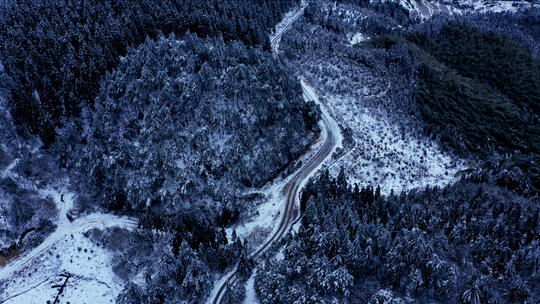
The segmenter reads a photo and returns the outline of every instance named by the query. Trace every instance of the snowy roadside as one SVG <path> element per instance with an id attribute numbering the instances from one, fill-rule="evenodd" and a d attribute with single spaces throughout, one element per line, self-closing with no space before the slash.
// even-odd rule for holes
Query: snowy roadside
<path id="1" fill-rule="evenodd" d="M 297 173 L 300 169 L 298 171 L 284 179 L 278 179 L 272 184 L 267 186 L 260 191 L 265 197 L 265 203 L 261 204 L 253 217 L 245 223 L 226 229 L 229 239 L 232 235 L 233 228 L 239 238 L 248 239 L 248 244 L 261 243 L 268 237 L 274 234 L 279 229 L 279 225 L 275 225 L 279 217 L 287 206 L 281 203 L 287 201 L 282 192 L 286 185 Z M 312 101 L 319 105 L 322 115 L 322 120 L 319 125 L 322 131 L 318 141 L 297 162 L 304 163 L 314 156 L 331 134 L 335 143 L 332 151 L 338 147 L 342 147 L 343 138 L 340 128 L 334 119 L 330 116 L 329 111 L 326 107 L 319 99 L 315 91 L 302 76 L 300 78 L 301 85 L 304 93 L 303 96 L 306 101 Z M 291 27 L 293 23 L 302 13 L 308 3 L 303 1 L 300 8 L 294 10 L 286 14 L 284 18 L 276 27 L 275 33 L 270 36 L 273 52 L 276 57 L 278 54 L 280 41 L 283 33 Z M 243 303 L 248 304 L 258 303 L 254 289 L 254 272 L 250 278 L 246 283 L 246 297 Z M 317 173 L 332 156 L 332 152 L 298 185 L 300 190 L 307 183 L 310 177 Z M 222 286 L 228 279 L 232 275 L 228 274 L 217 281 L 214 286 Z M 209 298 L 209 302 L 216 297 L 218 289 L 214 288 Z M 250 251 L 258 248 L 249 248 Z"/>
<path id="2" fill-rule="evenodd" d="M 249 244 L 254 244 L 253 241 L 258 240 L 255 244 L 260 243 L 270 235 L 278 228 L 275 224 L 283 210 L 285 206 L 283 203 L 286 199 L 282 192 L 285 185 L 292 179 L 295 174 L 291 174 L 285 178 L 279 178 L 270 184 L 256 191 L 264 196 L 264 203 L 260 204 L 254 214 L 246 221 L 240 224 L 226 229 L 227 235 L 230 241 L 233 230 L 236 231 L 236 235 L 242 239 L 247 239 Z M 331 129 L 331 133 L 335 135 L 336 148 L 342 147 L 343 136 L 338 125 L 333 119 L 325 105 L 319 99 L 313 88 L 307 83 L 305 79 L 300 78 L 301 84 L 304 91 L 304 99 L 307 101 L 311 100 L 320 106 L 323 118 Z M 295 162 L 295 167 L 306 162 L 315 155 L 326 140 L 329 135 L 322 122 L 319 122 L 319 126 L 322 131 L 316 143 L 314 143 L 306 153 Z M 313 175 L 322 168 L 325 163 L 324 161 L 313 171 Z M 300 185 L 300 189 L 307 183 L 308 179 L 306 179 Z M 264 239 L 260 240 L 262 232 Z M 256 248 L 249 248 L 253 250 Z"/>
<path id="3" fill-rule="evenodd" d="M 271 45 L 275 56 L 277 56 L 282 35 L 291 27 L 294 22 L 303 12 L 309 3 L 308 1 L 302 0 L 300 7 L 294 9 L 286 13 L 283 18 L 276 26 L 274 32 L 270 36 Z"/>
<path id="4" fill-rule="evenodd" d="M 263 194 L 265 198 L 264 202 L 258 208 L 256 213 L 244 223 L 226 229 L 228 237 L 231 238 L 233 230 L 236 231 L 236 235 L 242 239 L 248 239 L 248 244 L 265 244 L 266 239 L 277 232 L 281 226 L 275 224 L 281 222 L 280 216 L 284 214 L 284 209 L 288 206 L 282 203 L 288 201 L 284 195 L 283 191 L 288 183 L 298 174 L 302 167 L 301 165 L 294 173 L 285 178 L 280 178 L 256 192 Z M 326 108 L 320 101 L 314 89 L 302 78 L 300 78 L 301 84 L 304 91 L 304 97 L 306 101 L 310 100 L 319 105 L 322 113 L 322 120 L 319 124 L 322 131 L 318 140 L 296 163 L 303 164 L 315 156 L 327 140 L 329 136 L 333 136 L 334 148 L 321 163 L 311 171 L 309 175 L 305 177 L 299 185 L 297 189 L 302 189 L 304 185 L 308 182 L 309 178 L 317 173 L 331 157 L 333 151 L 342 145 L 342 135 L 338 125 L 335 121 L 329 114 Z M 253 287 L 253 275 L 246 286 L 247 294 L 246 303 L 257 303 Z M 214 286 L 218 287 L 223 285 L 234 272 L 230 272 L 216 281 Z M 217 290 L 215 287 L 209 298 L 208 304 L 217 296 Z M 250 247 L 247 251 L 254 252 L 263 245 L 258 245 L 258 247 Z M 298 203 L 298 196 L 296 200 Z"/>

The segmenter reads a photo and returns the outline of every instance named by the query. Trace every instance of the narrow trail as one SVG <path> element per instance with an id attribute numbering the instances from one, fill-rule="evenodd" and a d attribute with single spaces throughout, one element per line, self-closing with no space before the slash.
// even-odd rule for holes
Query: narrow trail
<path id="1" fill-rule="evenodd" d="M 320 106 L 321 112 L 321 126 L 324 142 L 317 152 L 298 170 L 294 173 L 292 178 L 283 187 L 281 192 L 285 198 L 285 204 L 281 218 L 277 228 L 263 244 L 256 250 L 250 254 L 250 259 L 257 259 L 273 244 L 281 239 L 290 229 L 299 218 L 300 215 L 298 211 L 297 204 L 300 192 L 308 180 L 331 156 L 336 147 L 341 144 L 342 136 L 338 125 L 328 112 L 320 101 L 315 91 L 306 81 L 302 76 L 300 78 L 304 99 L 313 101 Z M 294 22 L 302 13 L 308 3 L 303 3 L 299 10 L 287 15 L 281 23 L 276 32 L 271 38 L 271 43 L 273 54 L 277 59 L 278 55 L 279 43 L 283 34 L 290 28 Z M 235 285 L 237 278 L 238 271 L 236 267 L 220 282 L 209 303 L 216 304 L 221 303 L 230 286 Z"/>

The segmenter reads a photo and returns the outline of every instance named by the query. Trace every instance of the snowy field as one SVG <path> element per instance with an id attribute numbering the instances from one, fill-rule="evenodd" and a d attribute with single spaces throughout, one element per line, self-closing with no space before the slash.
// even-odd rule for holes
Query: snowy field
<path id="1" fill-rule="evenodd" d="M 359 99 L 326 94 L 325 98 L 328 105 L 333 108 L 336 119 L 353 130 L 353 137 L 356 144 L 352 150 L 331 167 L 330 171 L 335 177 L 343 167 L 349 177 L 349 182 L 361 186 L 380 186 L 382 194 L 388 194 L 393 190 L 397 192 L 425 186 L 429 184 L 443 186 L 453 181 L 456 172 L 465 168 L 465 163 L 442 151 L 435 142 L 427 138 L 421 140 L 418 136 L 414 136 L 391 122 L 379 113 L 373 114 Z"/>
<path id="2" fill-rule="evenodd" d="M 73 207 L 74 195 L 64 190 L 59 186 L 38 190 L 43 197 L 51 197 L 57 205 L 58 213 L 56 230 L 43 241 L 40 245 L 18 257 L 0 269 L 0 303 L 13 304 L 26 304 L 52 302 L 59 293 L 59 287 L 66 279 L 65 275 L 69 276 L 68 280 L 61 297 L 63 303 L 112 303 L 123 287 L 122 283 L 112 272 L 111 254 L 106 250 L 97 246 L 84 236 L 85 232 L 93 228 L 101 229 L 114 226 L 132 228 L 136 226 L 136 222 L 126 217 L 120 217 L 110 214 L 95 213 L 87 215 L 70 222 L 64 214 Z"/>
<path id="3" fill-rule="evenodd" d="M 406 118 L 409 109 L 401 109 L 402 113 L 391 112 L 396 106 L 391 106 L 392 102 L 389 91 L 399 89 L 390 84 L 383 84 L 373 75 L 362 69 L 350 69 L 346 66 L 337 66 L 333 60 L 319 59 L 315 68 L 311 68 L 307 74 L 311 83 L 332 115 L 344 128 L 351 128 L 354 146 L 346 150 L 344 155 L 330 167 L 330 173 L 335 177 L 343 167 L 351 185 L 355 183 L 361 186 L 380 186 L 382 194 L 389 194 L 392 190 L 396 193 L 428 185 L 444 186 L 454 181 L 454 174 L 466 168 L 468 164 L 445 151 L 433 140 L 423 135 L 417 120 Z"/>
<path id="4" fill-rule="evenodd" d="M 59 291 L 54 285 L 62 284 L 66 279 L 61 274 L 71 274 L 63 293 L 60 297 L 61 303 L 88 304 L 114 303 L 115 298 L 123 288 L 123 284 L 112 271 L 111 264 L 111 254 L 105 249 L 96 246 L 81 233 L 75 233 L 56 243 L 34 260 L 30 265 L 15 273 L 9 281 L 3 282 L 0 286 L 0 302 L 8 304 L 24 304 L 53 302 Z"/>

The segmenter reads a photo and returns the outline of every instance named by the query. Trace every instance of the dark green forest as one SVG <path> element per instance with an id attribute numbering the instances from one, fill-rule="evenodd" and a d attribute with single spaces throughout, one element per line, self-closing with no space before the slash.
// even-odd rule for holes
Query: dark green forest
<path id="1" fill-rule="evenodd" d="M 525 193 L 536 193 L 540 192 L 540 165 L 539 161 L 540 149 L 540 61 L 516 42 L 503 35 L 481 30 L 465 24 L 451 22 L 442 26 L 438 33 L 418 32 L 408 35 L 407 39 L 423 50 L 418 52 L 421 62 L 418 74 L 419 82 L 416 97 L 431 134 L 440 134 L 442 141 L 461 152 L 478 154 L 485 158 L 495 152 L 510 155 L 514 154 L 521 155 L 513 158 L 516 167 L 520 167 L 530 181 Z M 523 164 L 523 158 L 528 158 L 527 162 Z"/>

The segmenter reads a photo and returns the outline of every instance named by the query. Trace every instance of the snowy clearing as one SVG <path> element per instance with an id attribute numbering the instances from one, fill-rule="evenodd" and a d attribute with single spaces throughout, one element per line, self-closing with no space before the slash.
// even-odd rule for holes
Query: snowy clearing
<path id="1" fill-rule="evenodd" d="M 114 300 L 123 287 L 122 283 L 111 270 L 111 256 L 107 250 L 96 246 L 81 233 L 74 233 L 59 241 L 35 258 L 31 264 L 19 271 L 8 281 L 3 282 L 0 286 L 1 294 L 0 303 L 12 304 L 21 303 L 43 303 L 47 300 L 54 300 L 58 292 L 57 288 L 50 287 L 64 280 L 59 274 L 68 273 L 72 275 L 61 298 L 62 302 L 81 303 L 109 303 Z"/>
<path id="2" fill-rule="evenodd" d="M 407 131 L 392 123 L 385 117 L 384 113 L 374 113 L 357 98 L 325 94 L 325 100 L 328 106 L 332 108 L 336 119 L 353 130 L 353 135 L 356 145 L 352 151 L 345 155 L 330 168 L 330 173 L 335 177 L 343 167 L 351 184 L 356 183 L 360 186 L 380 186 L 382 194 L 388 194 L 393 190 L 397 192 L 430 185 L 444 186 L 454 180 L 454 174 L 466 167 L 465 162 L 457 159 L 448 153 L 442 151 L 437 143 L 431 139 L 414 136 Z"/>
<path id="3" fill-rule="evenodd" d="M 254 285 L 254 279 L 256 272 L 255 270 L 253 273 L 246 283 L 246 296 L 243 302 L 243 304 L 249 304 L 258 303 Z"/>
<path id="4" fill-rule="evenodd" d="M 444 186 L 454 181 L 454 174 L 461 170 L 466 168 L 466 163 L 441 150 L 440 146 L 433 140 L 414 134 L 391 122 L 387 113 L 380 111 L 376 113 L 365 103 L 364 99 L 355 96 L 335 94 L 330 89 L 321 91 L 322 101 L 332 112 L 333 117 L 345 126 L 353 129 L 354 148 L 344 155 L 330 167 L 331 175 L 336 176 L 343 167 L 351 184 L 355 183 L 361 186 L 380 186 L 382 194 L 389 194 L 393 190 L 398 193 L 402 191 L 430 185 Z M 369 98 L 387 98 L 384 90 L 381 94 L 369 95 Z M 320 89 L 326 87 L 319 85 Z"/>
<path id="5" fill-rule="evenodd" d="M 36 303 L 30 299 L 47 299 L 54 300 L 57 290 L 51 288 L 52 282 L 56 284 L 60 274 L 68 273 L 74 276 L 68 281 L 63 298 L 74 303 L 83 303 L 81 299 L 87 299 L 93 303 L 109 303 L 121 290 L 120 282 L 115 281 L 110 264 L 110 254 L 104 249 L 97 247 L 82 234 L 93 228 L 103 229 L 109 227 L 118 226 L 126 228 L 135 228 L 137 224 L 135 220 L 110 214 L 96 213 L 79 218 L 70 223 L 65 213 L 73 207 L 74 194 L 57 188 L 39 189 L 40 194 L 45 197 L 52 197 L 57 206 L 58 212 L 57 229 L 42 242 L 39 246 L 24 254 L 0 269 L 0 303 Z"/>

